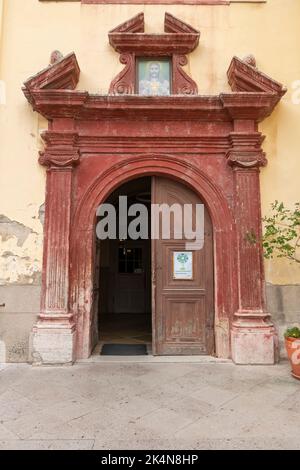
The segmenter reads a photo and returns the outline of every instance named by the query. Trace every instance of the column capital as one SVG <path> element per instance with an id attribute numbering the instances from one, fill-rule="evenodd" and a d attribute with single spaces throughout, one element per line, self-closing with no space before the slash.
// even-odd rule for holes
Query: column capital
<path id="1" fill-rule="evenodd" d="M 248 133 L 242 132 L 232 132 L 229 136 L 231 147 L 228 151 L 226 156 L 229 165 L 236 168 L 242 168 L 246 169 L 253 168 L 258 168 L 267 165 L 267 160 L 264 152 L 261 147 L 263 141 L 265 137 L 259 132 Z"/>
<path id="2" fill-rule="evenodd" d="M 227 153 L 227 160 L 229 165 L 236 168 L 243 168 L 245 169 L 262 167 L 267 165 L 267 160 L 265 154 L 262 150 L 251 150 L 237 149 L 233 148 L 235 149 L 230 149 Z"/>
<path id="3" fill-rule="evenodd" d="M 80 153 L 78 141 L 79 137 L 77 132 L 67 130 L 61 131 L 53 131 L 49 130 L 42 133 L 42 138 L 46 146 L 45 151 L 40 152 L 39 163 L 44 166 L 50 167 L 53 169 L 61 169 L 72 168 L 80 163 Z"/>
<path id="4" fill-rule="evenodd" d="M 71 169 L 76 166 L 80 163 L 80 153 L 79 149 L 61 149 L 59 150 L 55 148 L 50 148 L 43 152 L 40 152 L 39 163 L 43 166 L 53 169 Z"/>

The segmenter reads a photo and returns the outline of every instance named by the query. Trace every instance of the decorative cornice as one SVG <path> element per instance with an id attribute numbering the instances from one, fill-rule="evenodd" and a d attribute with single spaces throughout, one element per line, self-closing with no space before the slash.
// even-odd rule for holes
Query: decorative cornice
<path id="1" fill-rule="evenodd" d="M 144 13 L 142 12 L 136 15 L 132 18 L 124 22 L 113 29 L 109 32 L 109 37 L 113 36 L 114 34 L 123 33 L 144 33 L 145 24 L 144 19 Z"/>
<path id="2" fill-rule="evenodd" d="M 260 71 L 256 67 L 256 61 L 254 56 L 250 54 L 242 60 L 235 56 L 232 60 L 227 73 L 229 83 L 233 91 L 238 92 L 263 92 L 275 94 L 277 95 L 279 99 L 285 94 L 287 90 L 284 86 Z"/>
<path id="3" fill-rule="evenodd" d="M 77 132 L 69 131 L 57 132 L 59 131 L 48 131 L 50 130 L 43 132 L 41 136 L 43 140 L 48 147 L 53 146 L 58 146 L 61 148 L 67 148 L 72 149 L 77 147 L 79 137 Z"/>
<path id="4" fill-rule="evenodd" d="M 261 121 L 271 114 L 282 97 L 275 93 L 259 92 L 236 92 L 234 93 L 221 93 L 220 98 L 224 106 L 233 120 L 238 119 L 243 119 Z"/>
<path id="5" fill-rule="evenodd" d="M 80 73 L 80 69 L 77 61 L 76 56 L 73 52 L 66 56 L 61 58 L 58 51 L 54 51 L 51 55 L 51 64 L 45 69 L 27 80 L 24 84 L 23 91 L 28 100 L 30 97 L 31 91 L 36 90 L 59 90 L 63 89 L 70 90 L 74 90 L 78 84 Z"/>
<path id="6" fill-rule="evenodd" d="M 98 95 L 74 90 L 79 78 L 80 71 L 74 52 L 61 59 L 59 53 L 55 52 L 52 56 L 53 64 L 43 71 L 26 81 L 23 89 L 24 93 L 34 110 L 50 120 L 57 118 L 67 118 L 87 120 L 149 120 L 164 121 L 179 120 L 218 121 L 251 120 L 258 122 L 269 116 L 285 92 L 283 86 L 255 70 L 253 57 L 247 59 L 243 62 L 236 58 L 233 59 L 231 67 L 232 73 L 240 67 L 262 77 L 262 91 L 240 91 L 238 85 L 233 86 L 239 90 L 232 93 L 223 93 L 218 96 L 197 95 L 197 85 L 182 69 L 187 60 L 184 54 L 171 54 L 173 58 L 173 94 L 169 96 L 142 96 L 134 95 L 135 75 L 135 53 L 125 53 L 121 55 L 120 60 L 126 67 L 113 81 L 110 88 L 110 95 Z M 125 31 L 139 31 L 143 29 L 144 19 L 143 14 L 139 14 L 113 31 L 119 30 L 119 34 L 132 35 L 136 36 L 144 33 L 134 33 Z M 175 18 L 171 14 L 166 14 L 165 29 L 176 31 L 195 31 L 192 27 Z M 168 33 L 172 38 L 182 34 L 198 36 L 195 32 L 174 33 Z"/>
<path id="7" fill-rule="evenodd" d="M 249 132 L 231 132 L 229 135 L 229 141 L 232 147 L 238 148 L 251 149 L 260 149 L 262 144 L 266 137 L 259 132 L 247 133 Z"/>
<path id="8" fill-rule="evenodd" d="M 190 25 L 177 18 L 170 14 L 171 13 L 166 12 L 165 14 L 164 29 L 165 33 L 172 33 L 177 34 L 182 33 L 191 34 L 198 38 L 198 42 L 200 37 L 200 32 L 194 28 Z"/>
<path id="9" fill-rule="evenodd" d="M 60 90 L 31 90 L 28 98 L 32 105 L 33 109 L 49 119 L 58 118 L 69 118 L 91 120 L 119 119 L 130 120 L 161 120 L 165 121 L 176 120 L 231 121 L 235 119 L 244 119 L 260 121 L 271 114 L 278 101 L 277 95 L 262 93 L 233 93 L 216 96 L 195 95 L 187 96 L 176 95 L 159 97 L 147 97 L 132 95 L 115 96 L 111 95 L 92 95 L 87 92 Z"/>
<path id="10" fill-rule="evenodd" d="M 150 34 L 144 33 L 144 13 L 139 14 L 115 28 L 109 32 L 109 41 L 112 47 L 119 53 L 133 53 L 137 55 L 160 56 L 169 56 L 173 54 L 187 54 L 193 51 L 199 44 L 200 33 L 189 25 L 174 17 L 168 13 L 165 14 L 165 34 Z"/>
<path id="11" fill-rule="evenodd" d="M 184 134 L 180 136 L 162 136 L 158 135 L 150 137 L 140 136 L 135 136 L 131 137 L 127 136 L 87 135 L 80 135 L 77 143 L 82 156 L 100 154 L 106 155 L 117 154 L 135 154 L 139 153 L 148 154 L 156 151 L 175 154 L 181 153 L 197 155 L 204 154 L 225 155 L 230 145 L 229 138 L 219 133 L 209 136 L 204 133 L 203 135 L 190 135 Z"/>

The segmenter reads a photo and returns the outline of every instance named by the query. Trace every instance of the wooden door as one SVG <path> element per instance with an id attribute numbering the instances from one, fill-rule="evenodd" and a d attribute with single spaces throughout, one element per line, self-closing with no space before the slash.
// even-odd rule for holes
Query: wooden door
<path id="1" fill-rule="evenodd" d="M 171 230 L 171 238 L 167 240 L 160 239 L 152 241 L 152 298 L 153 320 L 153 355 L 212 355 L 214 351 L 214 305 L 213 282 L 214 277 L 213 270 L 213 245 L 212 224 L 208 213 L 205 208 L 204 218 L 205 222 L 205 236 L 204 247 L 200 250 L 194 251 L 186 250 L 186 240 L 174 239 L 174 234 Z M 152 177 L 152 203 L 161 204 L 201 204 L 202 202 L 196 194 L 187 187 L 175 181 L 160 177 Z M 174 258 L 179 257 L 181 253 L 187 254 L 192 263 L 192 275 L 188 275 L 189 279 L 178 279 L 178 273 L 174 275 Z"/>

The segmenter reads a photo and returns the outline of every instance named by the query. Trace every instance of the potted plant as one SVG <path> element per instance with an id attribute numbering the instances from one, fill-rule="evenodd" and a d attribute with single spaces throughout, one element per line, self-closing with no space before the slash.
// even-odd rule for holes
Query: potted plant
<path id="1" fill-rule="evenodd" d="M 285 337 L 285 344 L 287 352 L 288 357 L 290 361 L 292 370 L 292 374 L 296 379 L 300 380 L 300 329 L 297 327 L 293 327 L 287 329 L 284 335 Z"/>

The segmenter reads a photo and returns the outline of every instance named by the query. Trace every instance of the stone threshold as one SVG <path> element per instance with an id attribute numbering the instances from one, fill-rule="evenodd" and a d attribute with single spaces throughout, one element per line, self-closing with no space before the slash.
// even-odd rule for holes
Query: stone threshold
<path id="1" fill-rule="evenodd" d="M 218 358 L 210 356 L 155 356 L 151 355 L 139 356 L 102 356 L 99 354 L 93 354 L 90 358 L 75 361 L 77 364 L 88 363 L 88 364 L 95 363 L 161 363 L 197 363 L 201 364 L 212 363 L 232 363 L 231 359 L 226 359 Z"/>

